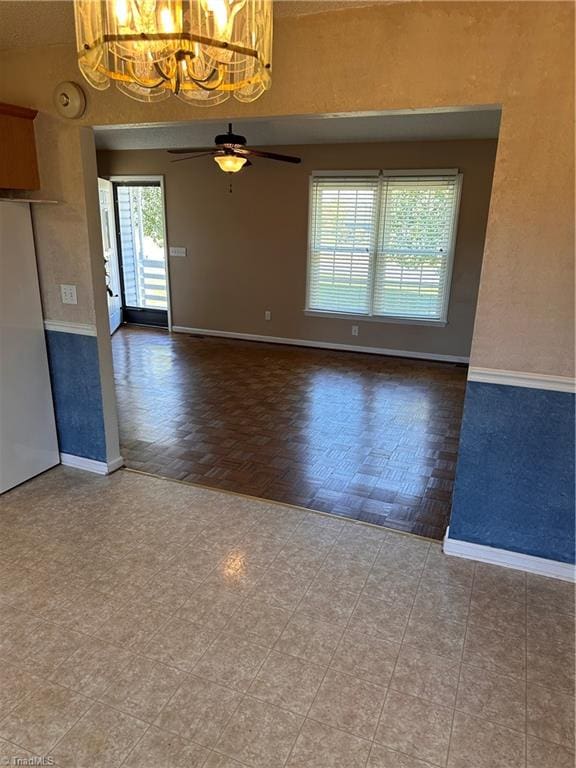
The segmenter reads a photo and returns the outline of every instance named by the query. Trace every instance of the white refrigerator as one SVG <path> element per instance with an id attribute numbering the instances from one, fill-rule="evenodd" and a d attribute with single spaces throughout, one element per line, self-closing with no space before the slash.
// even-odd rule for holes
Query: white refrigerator
<path id="1" fill-rule="evenodd" d="M 30 203 L 0 200 L 0 493 L 11 488 L 60 463 L 42 313 L 30 208 Z"/>

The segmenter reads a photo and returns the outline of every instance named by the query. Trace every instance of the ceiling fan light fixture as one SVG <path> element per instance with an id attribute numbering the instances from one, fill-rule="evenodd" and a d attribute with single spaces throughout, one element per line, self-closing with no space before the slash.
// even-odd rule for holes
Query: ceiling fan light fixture
<path id="1" fill-rule="evenodd" d="M 173 94 L 185 101 L 198 105 L 216 105 L 233 96 L 239 101 L 250 102 L 258 98 L 271 84 L 272 24 L 272 0 L 93 0 L 74 0 L 78 63 L 81 72 L 92 87 L 103 91 L 114 81 L 121 91 L 137 100 L 149 102 L 162 100 Z"/>
<path id="2" fill-rule="evenodd" d="M 301 162 L 301 158 L 293 156 L 255 149 L 246 146 L 246 137 L 233 133 L 232 124 L 228 123 L 228 133 L 216 135 L 215 140 L 215 149 L 181 148 L 167 150 L 169 154 L 186 155 L 192 156 L 179 158 L 171 162 L 178 162 L 211 155 L 222 171 L 229 173 L 236 173 L 244 167 L 248 167 L 252 164 L 249 158 L 255 157 L 297 164 Z"/>
<path id="3" fill-rule="evenodd" d="M 247 158 L 236 156 L 238 155 L 225 154 L 223 155 L 217 155 L 212 159 L 217 163 L 221 170 L 227 173 L 234 173 L 239 172 L 243 168 L 247 161 Z"/>

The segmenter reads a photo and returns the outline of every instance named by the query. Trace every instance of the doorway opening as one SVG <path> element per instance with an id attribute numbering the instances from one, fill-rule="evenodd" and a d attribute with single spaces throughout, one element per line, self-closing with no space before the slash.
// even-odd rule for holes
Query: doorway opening
<path id="1" fill-rule="evenodd" d="M 164 196 L 161 178 L 156 177 L 123 178 L 99 179 L 100 202 L 110 324 L 111 334 L 123 323 L 169 328 L 169 283 L 167 263 Z"/>
<path id="2" fill-rule="evenodd" d="M 253 145 L 269 147 L 276 154 L 302 154 L 306 162 L 289 168 L 260 160 L 234 178 L 234 196 L 228 194 L 229 181 L 203 152 L 221 123 L 206 121 L 166 124 L 160 134 L 145 127 L 96 129 L 99 171 L 112 180 L 158 174 L 175 193 L 166 199 L 171 225 L 168 254 L 177 285 L 172 295 L 174 334 L 151 328 L 123 327 L 112 343 L 123 458 L 131 469 L 298 506 L 441 540 L 449 519 L 470 350 L 500 120 L 499 109 L 486 108 L 330 117 L 237 119 L 238 127 Z M 191 163 L 173 163 L 167 149 L 193 150 Z M 259 210 L 259 227 L 253 228 L 254 211 Z"/>

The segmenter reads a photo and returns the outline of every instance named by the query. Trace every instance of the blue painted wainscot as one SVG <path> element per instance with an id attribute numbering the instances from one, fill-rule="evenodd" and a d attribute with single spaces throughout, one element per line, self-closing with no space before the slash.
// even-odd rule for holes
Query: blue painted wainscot
<path id="1" fill-rule="evenodd" d="M 97 340 L 95 336 L 57 331 L 46 330 L 47 347 L 60 452 L 99 461 L 106 461 L 106 448 Z"/>
<path id="2" fill-rule="evenodd" d="M 565 392 L 469 381 L 466 394 L 449 538 L 567 563 L 575 563 L 574 433 L 575 423 L 575 395 Z"/>

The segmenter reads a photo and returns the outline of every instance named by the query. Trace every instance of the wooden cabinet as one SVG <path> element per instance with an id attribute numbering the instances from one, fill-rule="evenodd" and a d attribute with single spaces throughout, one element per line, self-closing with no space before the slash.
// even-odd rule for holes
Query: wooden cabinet
<path id="1" fill-rule="evenodd" d="M 0 189 L 31 190 L 40 189 L 34 130 L 34 120 L 38 111 L 19 106 L 0 103 Z"/>

